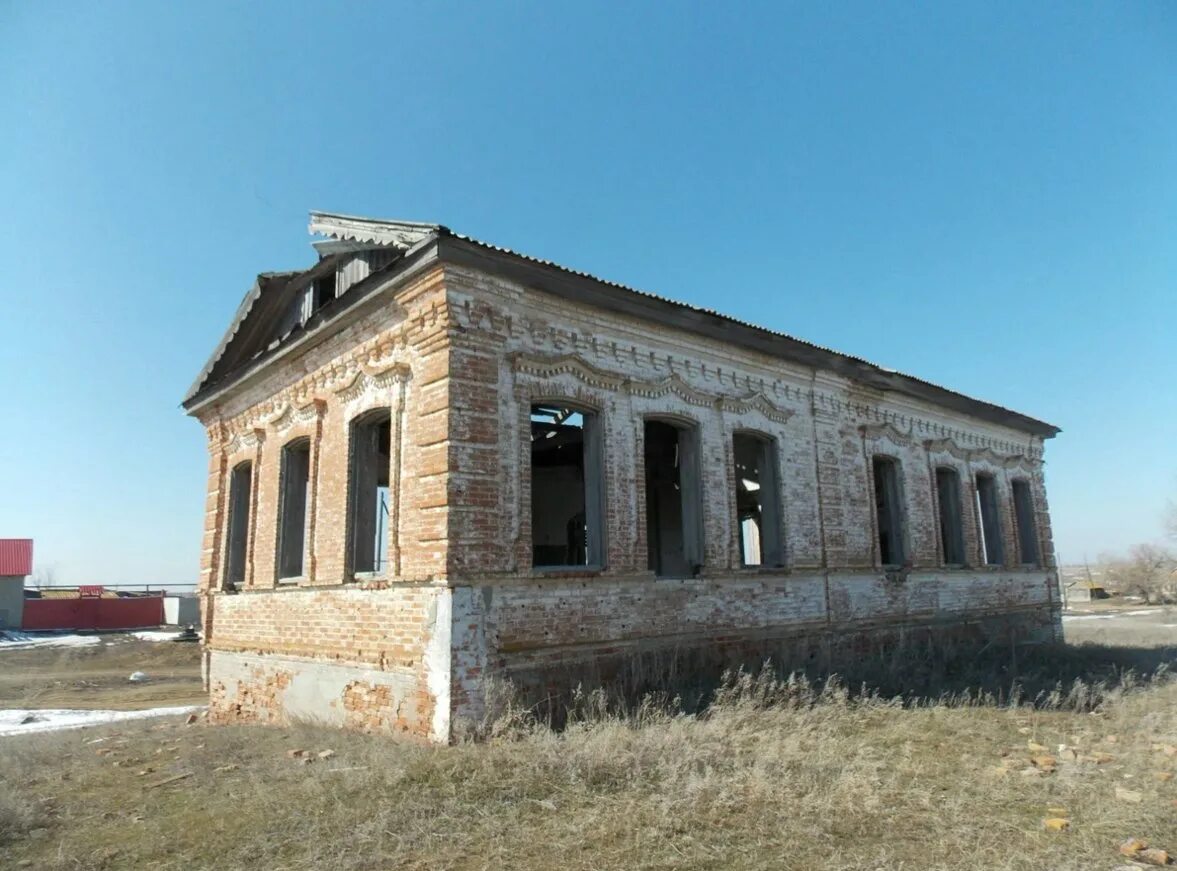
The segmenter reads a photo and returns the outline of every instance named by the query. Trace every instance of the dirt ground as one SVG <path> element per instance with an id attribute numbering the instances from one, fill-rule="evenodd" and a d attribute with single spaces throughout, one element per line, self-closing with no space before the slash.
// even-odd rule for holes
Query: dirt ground
<path id="1" fill-rule="evenodd" d="M 104 635 L 100 644 L 82 647 L 49 647 L 6 651 L 0 645 L 0 708 L 48 708 L 128 710 L 169 705 L 202 704 L 208 700 L 201 687 L 199 644 L 140 641 L 129 635 Z M 149 681 L 133 684 L 127 677 L 136 670 L 147 673 Z"/>
<path id="2" fill-rule="evenodd" d="M 1094 643 L 1108 645 L 1143 646 L 1163 646 L 1177 645 L 1177 606 L 1148 605 L 1138 602 L 1124 602 L 1120 600 L 1104 600 L 1085 604 L 1064 612 L 1063 617 L 1064 636 L 1069 643 Z"/>

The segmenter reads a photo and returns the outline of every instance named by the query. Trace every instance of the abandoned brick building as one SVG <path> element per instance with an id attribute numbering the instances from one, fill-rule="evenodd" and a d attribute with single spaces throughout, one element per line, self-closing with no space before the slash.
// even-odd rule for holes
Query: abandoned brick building
<path id="1" fill-rule="evenodd" d="M 201 575 L 205 667 L 213 719 L 282 722 L 294 717 L 448 742 L 483 715 L 491 677 L 546 691 L 640 655 L 701 650 L 731 662 L 786 651 L 801 657 L 859 640 L 932 632 L 964 639 L 1055 639 L 1059 630 L 1059 600 L 1043 474 L 1043 442 L 1059 431 L 1049 424 L 806 342 L 458 235 L 442 226 L 311 213 L 319 260 L 309 270 L 260 274 L 183 404 L 206 427 L 209 458 Z"/>

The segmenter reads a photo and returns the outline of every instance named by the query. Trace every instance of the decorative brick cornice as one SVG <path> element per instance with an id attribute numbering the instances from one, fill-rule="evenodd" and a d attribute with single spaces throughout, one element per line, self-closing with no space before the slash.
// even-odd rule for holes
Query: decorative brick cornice
<path id="1" fill-rule="evenodd" d="M 315 400 L 304 405 L 296 407 L 294 404 L 287 402 L 265 422 L 267 426 L 280 434 L 294 427 L 313 422 L 325 410 L 325 403 L 321 400 Z"/>
<path id="2" fill-rule="evenodd" d="M 910 447 L 916 443 L 911 434 L 903 431 L 890 422 L 860 425 L 859 431 L 865 439 L 869 439 L 889 441 L 897 446 Z"/>
<path id="3" fill-rule="evenodd" d="M 925 448 L 931 453 L 943 453 L 948 454 L 965 463 L 985 463 L 999 468 L 1021 470 L 1032 474 L 1041 464 L 1040 458 L 1029 456 L 1021 453 L 1001 454 L 987 447 L 971 450 L 963 448 L 951 437 L 924 441 Z"/>
<path id="4" fill-rule="evenodd" d="M 542 356 L 516 352 L 508 355 L 516 374 L 541 379 L 547 379 L 568 374 L 587 386 L 602 390 L 621 391 L 646 399 L 658 399 L 672 394 L 690 405 L 715 408 L 738 414 L 756 410 L 769 419 L 781 423 L 787 422 L 794 412 L 774 404 L 762 393 L 754 391 L 738 396 L 701 390 L 688 383 L 675 372 L 661 379 L 638 379 L 611 373 L 592 365 L 575 355 Z"/>
<path id="5" fill-rule="evenodd" d="M 659 399 L 669 395 L 674 395 L 686 403 L 702 407 L 713 407 L 723 398 L 719 395 L 708 393 L 694 389 L 675 373 L 657 381 L 647 381 L 635 379 L 627 379 L 624 386 L 631 395 L 648 399 Z"/>
<path id="6" fill-rule="evenodd" d="M 251 428 L 246 430 L 234 433 L 226 445 L 226 453 L 230 455 L 255 449 L 265 440 L 265 431 L 260 428 Z"/>
<path id="7" fill-rule="evenodd" d="M 394 363 L 383 368 L 363 366 L 348 379 L 333 388 L 333 392 L 344 402 L 349 402 L 361 396 L 369 390 L 379 390 L 389 388 L 399 381 L 406 380 L 410 377 L 410 368 L 402 363 Z"/>
<path id="8" fill-rule="evenodd" d="M 508 356 L 516 373 L 542 379 L 547 379 L 562 375 L 571 375 L 588 386 L 606 390 L 618 390 L 625 384 L 626 378 L 606 372 L 571 354 L 554 357 L 539 357 L 517 352 Z"/>
<path id="9" fill-rule="evenodd" d="M 766 398 L 763 393 L 752 392 L 742 397 L 723 397 L 719 400 L 720 406 L 727 413 L 744 414 L 751 411 L 757 411 L 768 419 L 778 423 L 784 424 L 793 416 L 794 412 L 776 405 Z"/>
<path id="10" fill-rule="evenodd" d="M 942 453 L 947 454 L 962 462 L 968 463 L 970 452 L 962 448 L 956 441 L 951 438 L 940 438 L 938 439 L 929 439 L 924 441 L 924 445 L 929 453 Z"/>
<path id="11" fill-rule="evenodd" d="M 685 384 L 714 386 L 717 397 L 733 390 L 744 394 L 759 393 L 775 405 L 783 401 L 812 404 L 813 409 L 861 421 L 865 425 L 888 423 L 914 440 L 951 439 L 965 450 L 989 448 L 1001 454 L 1022 455 L 1040 461 L 1043 451 L 1040 439 L 1010 440 L 939 421 L 917 411 L 884 407 L 886 392 L 870 392 L 855 384 L 847 392 L 837 388 L 838 381 L 820 380 L 821 371 L 811 383 L 799 382 L 795 373 L 790 377 L 774 377 L 750 373 L 739 356 L 729 355 L 724 364 L 666 352 L 625 340 L 624 333 L 596 334 L 582 326 L 571 329 L 532 314 L 510 310 L 517 301 L 518 291 L 508 284 L 486 283 L 485 276 L 461 275 L 457 283 L 453 272 L 447 271 L 447 282 L 479 294 L 493 293 L 502 303 L 494 304 L 481 300 L 464 300 L 452 307 L 462 328 L 474 332 L 486 332 L 528 350 L 515 352 L 512 357 L 539 360 L 577 359 L 587 370 L 616 379 L 599 364 L 614 364 L 628 371 L 645 370 L 660 377 L 644 380 L 655 384 L 677 375 Z"/>

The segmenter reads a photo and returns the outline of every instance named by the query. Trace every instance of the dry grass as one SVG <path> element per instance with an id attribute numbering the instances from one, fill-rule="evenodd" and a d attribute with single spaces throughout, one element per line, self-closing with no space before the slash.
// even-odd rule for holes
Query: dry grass
<path id="1" fill-rule="evenodd" d="M 0 652 L 0 708 L 138 709 L 158 706 L 203 703 L 208 699 L 201 686 L 198 644 L 138 641 L 131 636 L 109 636 L 103 644 L 85 647 L 41 648 Z M 129 673 L 137 670 L 146 672 L 152 679 L 145 683 L 128 683 Z"/>
<path id="2" fill-rule="evenodd" d="M 1042 662 L 1105 676 L 1039 693 L 1035 703 L 982 693 L 890 700 L 868 692 L 849 693 L 839 684 L 745 676 L 728 683 L 705 714 L 694 716 L 649 704 L 619 715 L 598 695 L 581 696 L 564 731 L 553 731 L 518 713 L 501 721 L 491 740 L 450 748 L 426 748 L 306 726 L 288 729 L 187 727 L 173 722 L 0 740 L 0 809 L 12 806 L 8 846 L 0 846 L 0 867 L 72 868 L 435 869 L 541 868 L 988 869 L 1090 869 L 1116 866 L 1118 843 L 1131 835 L 1177 849 L 1177 781 L 1157 778 L 1177 771 L 1177 710 L 1177 686 L 1162 668 L 1146 680 L 1123 670 L 1124 651 L 1075 647 Z M 1054 773 L 1030 775 L 1031 742 L 1046 746 L 1059 759 Z M 307 765 L 286 755 L 292 748 L 335 753 Z M 1072 821 L 1066 833 L 1044 832 L 1042 819 L 1059 814 Z M 1138 803 L 1117 796 L 1117 787 L 1140 793 Z M 1056 751 L 1061 743 L 1078 750 L 1077 759 Z"/>

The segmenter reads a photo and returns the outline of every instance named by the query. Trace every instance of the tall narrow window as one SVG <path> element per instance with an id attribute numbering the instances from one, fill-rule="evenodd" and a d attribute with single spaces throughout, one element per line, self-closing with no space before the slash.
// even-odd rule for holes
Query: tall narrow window
<path id="1" fill-rule="evenodd" d="M 1019 543 L 1021 563 L 1025 565 L 1037 565 L 1040 561 L 1032 492 L 1027 481 L 1019 479 L 1012 482 L 1013 499 Z"/>
<path id="2" fill-rule="evenodd" d="M 644 425 L 644 447 L 648 556 L 648 567 L 660 576 L 687 577 L 696 574 L 702 563 L 702 520 L 699 479 L 699 465 L 697 431 L 693 428 L 651 419 Z"/>
<path id="3" fill-rule="evenodd" d="M 554 404 L 531 405 L 531 498 L 533 565 L 539 567 L 599 566 L 603 564 L 601 477 L 599 420 L 596 414 Z"/>
<path id="4" fill-rule="evenodd" d="M 775 442 L 767 438 L 747 433 L 736 433 L 733 437 L 736 507 L 742 565 L 748 566 L 778 566 L 783 564 L 783 550 L 781 544 L 779 496 Z"/>
<path id="5" fill-rule="evenodd" d="M 389 515 L 390 413 L 388 409 L 376 409 L 355 419 L 351 425 L 349 476 L 348 551 L 352 573 L 383 573 L 385 569 Z"/>
<path id="6" fill-rule="evenodd" d="M 230 474 L 228 508 L 227 539 L 225 574 L 225 586 L 232 588 L 238 587 L 244 583 L 247 555 L 252 478 L 252 461 L 244 461 L 233 468 Z"/>
<path id="7" fill-rule="evenodd" d="M 303 437 L 284 446 L 281 457 L 278 535 L 278 579 L 295 578 L 303 576 L 310 461 L 310 440 Z"/>
<path id="8" fill-rule="evenodd" d="M 904 515 L 902 507 L 902 494 L 897 461 L 891 458 L 878 456 L 873 459 L 874 494 L 878 529 L 879 554 L 882 565 L 887 567 L 903 565 L 906 559 L 905 548 Z"/>
<path id="9" fill-rule="evenodd" d="M 953 469 L 939 466 L 936 470 L 936 479 L 943 560 L 946 565 L 962 565 L 966 562 L 961 509 L 960 482 L 959 474 Z"/>
<path id="10" fill-rule="evenodd" d="M 992 475 L 980 474 L 976 476 L 977 511 L 980 519 L 982 558 L 985 565 L 1003 565 L 1004 555 L 996 483 Z"/>

